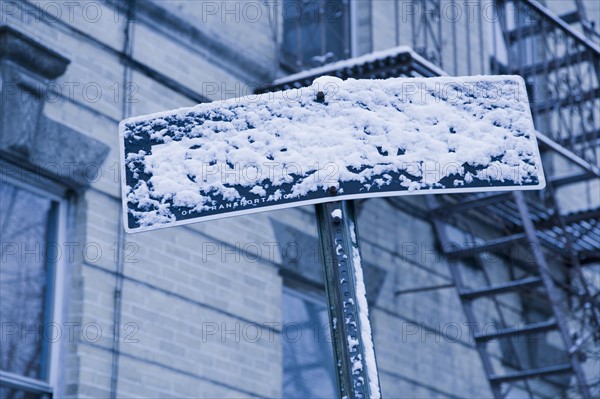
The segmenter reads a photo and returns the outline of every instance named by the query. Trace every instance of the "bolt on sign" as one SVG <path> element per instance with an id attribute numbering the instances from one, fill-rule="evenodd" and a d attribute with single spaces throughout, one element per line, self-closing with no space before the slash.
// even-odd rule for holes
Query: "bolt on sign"
<path id="1" fill-rule="evenodd" d="M 310 87 L 244 97 L 124 120 L 120 125 L 122 167 L 125 178 L 123 191 L 126 231 L 135 232 L 231 216 L 337 200 L 434 193 L 455 193 L 500 190 L 541 189 L 545 184 L 524 82 L 517 76 L 482 77 L 400 78 L 384 80 L 342 80 L 329 77 L 318 78 Z"/>
<path id="2" fill-rule="evenodd" d="M 311 87 L 218 102 L 126 120 L 120 124 L 122 166 L 124 175 L 123 194 L 126 231 L 136 232 L 231 216 L 315 203 L 320 238 L 339 397 L 353 399 L 381 397 L 367 304 L 355 216 L 351 199 L 384 196 L 544 188 L 545 183 L 524 83 L 518 76 L 495 77 L 441 78 L 370 80 L 342 80 L 330 77 L 318 78 Z"/>

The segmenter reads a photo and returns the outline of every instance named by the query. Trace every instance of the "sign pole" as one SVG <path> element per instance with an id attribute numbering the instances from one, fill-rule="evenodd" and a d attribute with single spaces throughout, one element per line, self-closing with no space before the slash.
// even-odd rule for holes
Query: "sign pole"
<path id="1" fill-rule="evenodd" d="M 338 201 L 316 205 L 316 211 L 324 270 L 335 364 L 340 398 L 355 399 L 376 399 L 381 397 L 370 325 L 368 315 L 366 296 L 358 244 L 354 207 L 352 201 Z M 332 187 L 330 191 L 337 191 Z"/>

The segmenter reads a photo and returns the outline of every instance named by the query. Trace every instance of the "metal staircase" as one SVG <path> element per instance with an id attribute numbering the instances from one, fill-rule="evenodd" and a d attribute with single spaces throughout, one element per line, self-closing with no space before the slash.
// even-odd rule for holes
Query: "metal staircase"
<path id="1" fill-rule="evenodd" d="M 451 206 L 441 203 L 437 196 L 428 196 L 432 219 L 438 239 L 448 262 L 467 320 L 472 328 L 472 335 L 495 398 L 505 398 L 513 388 L 532 397 L 555 397 L 571 391 L 572 386 L 577 386 L 583 398 L 592 398 L 580 360 L 581 355 L 574 344 L 569 321 L 564 313 L 571 312 L 555 282 L 564 280 L 558 275 L 563 271 L 555 264 L 549 264 L 545 247 L 554 248 L 556 252 L 553 256 L 564 256 L 563 250 L 552 245 L 536 227 L 534 221 L 541 220 L 544 215 L 538 208 L 531 211 L 523 193 L 479 195 Z M 476 239 L 473 233 L 466 241 L 459 233 L 461 224 L 457 219 L 470 219 L 472 225 L 474 219 L 489 218 L 490 212 L 499 213 L 503 219 L 508 217 L 508 208 L 515 224 L 510 227 L 512 233 L 485 240 Z M 502 297 L 514 300 L 518 298 L 523 305 L 532 300 L 538 302 L 537 306 L 548 312 L 527 311 L 525 304 L 521 309 L 511 309 L 510 301 L 502 301 Z M 539 348 L 539 343 L 554 342 L 550 348 L 559 359 L 545 359 L 538 354 L 528 353 Z M 491 253 L 502 254 L 503 249 L 508 259 L 485 259 Z M 504 279 L 499 279 L 498 268 L 509 267 Z M 519 248 L 517 256 L 509 254 Z M 573 375 L 576 379 L 572 382 L 568 375 Z M 464 214 L 469 206 L 469 215 Z M 490 349 L 491 343 L 498 344 Z"/>

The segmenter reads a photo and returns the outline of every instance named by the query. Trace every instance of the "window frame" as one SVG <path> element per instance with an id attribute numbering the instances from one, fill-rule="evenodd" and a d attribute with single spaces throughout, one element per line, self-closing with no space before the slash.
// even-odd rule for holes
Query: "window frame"
<path id="1" fill-rule="evenodd" d="M 64 245 L 67 237 L 68 217 L 70 206 L 67 189 L 61 185 L 34 172 L 12 165 L 0 160 L 0 183 L 8 183 L 21 189 L 48 199 L 52 203 L 48 223 L 51 225 L 46 243 L 55 242 L 62 252 L 60 256 L 55 260 L 48 259 L 48 251 L 45 252 L 48 271 L 47 281 L 48 287 L 44 300 L 44 325 L 51 323 L 57 325 L 61 335 L 57 340 L 45 342 L 42 348 L 41 370 L 42 378 L 38 379 L 27 377 L 8 371 L 0 370 L 0 386 L 8 387 L 39 395 L 45 398 L 53 398 L 62 397 L 62 387 L 60 382 L 63 375 L 63 364 L 64 324 L 67 287 L 67 270 L 68 264 L 64 251 Z M 42 333 L 41 340 L 45 339 Z M 10 174 L 6 173 L 10 169 Z"/>
<path id="2" fill-rule="evenodd" d="M 349 1 L 349 8 L 348 6 L 349 14 L 349 33 L 349 46 L 350 58 L 353 58 L 359 56 L 358 51 L 358 45 L 359 41 L 358 36 L 358 12 L 357 3 L 354 1 Z"/>
<path id="3" fill-rule="evenodd" d="M 277 48 L 279 63 L 281 68 L 292 73 L 294 73 L 320 66 L 322 65 L 311 66 L 310 59 L 306 59 L 303 46 L 299 50 L 297 44 L 290 54 L 295 54 L 295 61 L 283 51 L 286 31 L 285 28 L 286 6 L 283 1 L 281 11 L 281 41 Z M 337 0 L 343 8 L 345 14 L 342 21 L 343 31 L 343 54 L 336 54 L 339 58 L 331 62 L 335 62 L 354 57 L 356 51 L 355 44 L 356 26 L 355 9 L 354 2 L 349 0 Z M 319 22 L 320 40 L 323 41 L 323 36 L 326 32 L 324 25 L 323 14 L 320 12 L 327 3 L 336 0 L 318 0 L 319 16 Z M 295 36 L 298 36 L 298 32 L 302 29 L 302 24 L 296 21 L 294 31 Z M 301 3 L 301 0 L 288 0 L 297 3 Z M 326 66 L 329 62 L 322 64 Z"/>
<path id="4" fill-rule="evenodd" d="M 288 295 L 304 301 L 311 302 L 318 305 L 324 305 L 324 310 L 326 314 L 326 323 L 330 328 L 330 324 L 326 291 L 324 286 L 313 284 L 308 284 L 302 279 L 298 279 L 293 276 L 288 275 L 283 279 L 282 290 L 282 305 L 283 305 L 283 296 Z M 337 387 L 338 382 L 337 381 L 335 363 L 334 350 L 330 341 L 327 345 L 328 345 L 331 351 L 331 375 L 333 386 Z M 284 357 L 284 344 L 282 338 L 282 377 L 285 372 L 284 366 L 285 362 Z M 282 391 L 283 393 L 285 379 L 282 378 Z M 286 322 L 285 317 L 283 317 L 284 326 Z M 282 307 L 282 317 L 284 311 L 283 306 Z M 329 340 L 334 338 L 330 335 Z M 331 330 L 329 334 L 334 334 Z"/>

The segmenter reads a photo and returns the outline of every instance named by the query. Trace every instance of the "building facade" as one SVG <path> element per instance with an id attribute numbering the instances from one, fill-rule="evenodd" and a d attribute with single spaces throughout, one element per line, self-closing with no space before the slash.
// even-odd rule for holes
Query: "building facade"
<path id="1" fill-rule="evenodd" d="M 547 20 L 532 12 L 519 14 L 519 2 L 395 1 L 150 1 L 64 1 L 2 0 L 0 12 L 0 55 L 2 99 L 0 122 L 1 236 L 0 310 L 1 314 L 0 391 L 2 398 L 129 398 L 336 397 L 336 387 L 314 208 L 303 207 L 231 218 L 130 235 L 122 230 L 118 124 L 124 118 L 267 91 L 276 86 L 303 86 L 302 79 L 324 71 L 362 77 L 498 74 L 509 72 L 515 52 L 526 51 L 525 60 L 541 51 L 533 39 L 512 49 L 503 42 L 509 30 L 527 35 L 520 18 L 540 17 L 527 25 L 531 31 Z M 356 204 L 367 291 L 383 397 L 492 397 L 494 393 L 461 298 L 431 210 L 434 206 L 421 198 L 364 200 Z M 599 236 L 598 130 L 590 140 L 566 137 L 567 157 L 546 151 L 544 167 L 564 180 L 555 196 L 566 216 L 585 211 L 587 217 L 570 219 L 591 227 L 569 229 L 586 258 L 559 258 L 544 249 L 549 268 L 569 287 L 577 283 L 569 264 L 582 268 L 593 297 L 599 290 Z M 484 252 L 483 267 L 475 259 L 461 260 L 463 280 L 485 284 L 516 279 L 532 264 L 530 248 L 514 245 L 514 258 L 492 248 Z M 527 334 L 507 343 L 495 338 L 489 357 L 502 369 L 514 372 L 521 351 L 532 365 L 563 356 L 558 332 L 547 337 Z M 519 327 L 551 317 L 554 308 L 533 296 L 511 295 L 476 306 L 484 314 L 499 313 L 480 324 L 497 330 L 502 321 Z M 577 46 L 589 46 L 590 62 L 597 62 L 597 38 L 589 21 L 600 19 L 597 3 L 546 1 L 547 11 L 562 16 Z M 510 395 L 548 397 L 581 395 L 571 370 L 530 384 L 517 382 Z M 586 82 L 578 81 L 589 113 L 571 116 L 571 123 L 582 127 L 579 137 L 598 124 L 598 76 L 581 65 Z M 449 239 L 461 247 L 481 236 L 494 241 L 496 220 L 477 217 L 455 222 Z M 541 107 L 552 95 L 537 89 L 549 79 L 549 70 L 528 82 Z M 593 391 L 597 393 L 598 358 L 580 362 Z M 560 294 L 561 308 L 570 315 L 588 315 L 570 296 Z M 535 125 L 552 131 L 559 121 L 539 116 Z M 588 55 L 571 54 L 560 44 L 552 51 L 566 51 L 572 62 Z M 409 57 L 404 69 L 389 64 L 403 56 Z M 597 336 L 571 336 L 592 344 Z M 498 12 L 501 6 L 510 11 L 502 19 Z M 529 204 L 546 200 L 532 195 Z M 548 134 L 554 143 L 562 138 Z"/>

